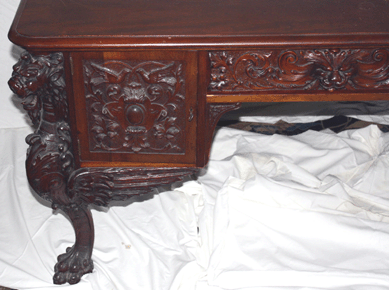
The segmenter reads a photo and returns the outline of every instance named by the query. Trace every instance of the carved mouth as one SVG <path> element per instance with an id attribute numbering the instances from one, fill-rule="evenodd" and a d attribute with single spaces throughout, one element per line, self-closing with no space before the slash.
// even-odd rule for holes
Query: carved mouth
<path id="1" fill-rule="evenodd" d="M 22 103 L 25 107 L 25 109 L 34 108 L 37 106 L 38 99 L 36 94 L 31 93 L 30 94 L 24 97 L 22 101 Z"/>
<path id="2" fill-rule="evenodd" d="M 26 109 L 35 107 L 37 104 L 37 95 L 27 89 L 23 84 L 18 77 L 13 76 L 8 82 L 8 84 L 10 88 L 18 97 L 22 99 L 22 103 L 25 107 Z"/>

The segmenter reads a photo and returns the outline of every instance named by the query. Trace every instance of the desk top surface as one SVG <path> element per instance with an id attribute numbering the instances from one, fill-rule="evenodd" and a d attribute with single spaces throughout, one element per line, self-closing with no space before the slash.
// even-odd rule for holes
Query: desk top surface
<path id="1" fill-rule="evenodd" d="M 385 44 L 389 43 L 389 0 L 108 0 L 22 0 L 16 17 L 10 32 L 10 39 L 15 43 L 24 47 L 53 49 L 54 48 L 93 48 L 110 47 L 159 46 L 214 47 L 230 45 L 258 45 L 262 46 L 287 45 L 356 45 L 361 44 L 368 45 Z"/>

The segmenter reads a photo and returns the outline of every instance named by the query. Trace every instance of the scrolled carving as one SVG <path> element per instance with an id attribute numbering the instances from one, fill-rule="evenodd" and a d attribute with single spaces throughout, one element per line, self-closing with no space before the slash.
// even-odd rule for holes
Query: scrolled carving
<path id="1" fill-rule="evenodd" d="M 92 108 L 87 111 L 89 123 L 89 143 L 91 152 L 102 152 L 100 151 L 135 153 L 184 153 L 184 144 L 185 108 L 184 104 L 185 94 L 185 82 L 184 63 L 179 61 L 123 61 L 84 60 L 84 74 L 87 108 Z"/>
<path id="2" fill-rule="evenodd" d="M 37 193 L 49 201 L 53 201 L 53 197 L 50 193 L 53 186 L 60 179 L 61 183 L 65 184 L 70 173 L 74 168 L 73 156 L 71 146 L 70 128 L 68 122 L 68 107 L 65 87 L 63 61 L 64 61 L 62 53 L 54 53 L 46 55 L 40 55 L 34 56 L 26 52 L 24 52 L 15 67 L 11 78 L 9 81 L 9 85 L 13 92 L 19 96 L 33 123 L 38 126 L 34 133 L 27 136 L 26 141 L 30 146 L 28 150 L 26 164 L 28 177 L 30 184 Z"/>
<path id="3" fill-rule="evenodd" d="M 211 80 L 208 90 L 212 92 L 274 91 L 292 90 L 297 91 L 326 90 L 331 92 L 337 90 L 359 91 L 369 89 L 389 89 L 389 50 L 384 48 L 377 49 L 325 49 L 303 50 L 281 50 L 233 51 L 209 52 L 211 63 Z"/>
<path id="4" fill-rule="evenodd" d="M 69 193 L 72 199 L 88 204 L 94 204 L 100 206 L 108 206 L 110 201 L 123 201 L 134 196 L 148 193 L 152 190 L 163 185 L 168 185 L 182 180 L 186 176 L 194 174 L 199 170 L 195 168 L 81 168 L 74 172 L 70 179 L 69 184 L 70 189 Z"/>
<path id="5" fill-rule="evenodd" d="M 27 153 L 26 168 L 29 182 L 34 191 L 43 198 L 51 202 L 53 208 L 60 208 L 69 216 L 76 231 L 76 242 L 69 254 L 61 255 L 55 268 L 54 283 L 61 284 L 66 282 L 77 283 L 83 274 L 91 272 L 93 268 L 91 257 L 93 242 L 93 223 L 87 206 L 77 203 L 68 196 L 68 188 L 67 183 L 70 175 L 74 170 L 74 159 L 72 151 L 70 127 L 68 123 L 68 106 L 65 85 L 63 64 L 64 60 L 62 53 L 55 53 L 44 55 L 32 55 L 24 52 L 15 67 L 9 83 L 10 88 L 19 96 L 33 123 L 38 126 L 34 133 L 27 136 L 26 141 L 30 146 Z"/>
<path id="6" fill-rule="evenodd" d="M 185 176 L 196 172 L 195 168 L 174 168 L 170 169 L 158 168 L 75 168 L 70 128 L 68 121 L 68 105 L 65 87 L 64 66 L 64 56 L 60 53 L 33 55 L 26 52 L 15 66 L 8 86 L 21 98 L 23 104 L 34 124 L 39 127 L 25 139 L 30 146 L 27 153 L 26 167 L 29 183 L 39 196 L 51 202 L 54 209 L 61 209 L 70 219 L 75 229 L 76 243 L 58 258 L 53 279 L 55 284 L 78 283 L 83 275 L 93 270 L 93 262 L 91 258 L 94 240 L 93 218 L 87 205 L 94 204 L 107 207 L 112 200 L 124 200 L 132 196 L 147 193 L 154 188 L 180 180 Z M 94 67 L 97 71 L 91 72 L 89 82 L 91 105 L 92 131 L 100 144 L 112 148 L 116 143 L 103 138 L 98 139 L 99 134 L 105 134 L 114 140 L 117 127 L 127 122 L 124 132 L 120 131 L 125 140 L 121 146 L 126 149 L 125 142 L 135 152 L 149 148 L 153 150 L 182 152 L 182 125 L 176 123 L 176 119 L 185 120 L 185 113 L 182 109 L 184 87 L 182 75 L 182 64 L 175 62 L 164 63 L 144 62 L 132 72 L 149 85 L 141 86 L 132 81 L 121 86 L 121 78 L 129 80 L 129 67 L 125 68 L 121 74 L 115 75 L 109 68 Z M 99 117 L 109 130 L 99 128 Z M 154 140 L 162 140 L 169 148 L 158 147 L 160 143 Z M 98 84 L 105 84 L 110 81 L 105 92 Z M 125 110 L 117 112 L 121 105 Z M 95 73 L 100 72 L 100 79 Z"/>

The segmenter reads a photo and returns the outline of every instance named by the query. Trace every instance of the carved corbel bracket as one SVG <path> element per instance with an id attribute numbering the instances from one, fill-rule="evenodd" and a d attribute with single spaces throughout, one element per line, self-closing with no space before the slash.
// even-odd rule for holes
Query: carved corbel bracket
<path id="1" fill-rule="evenodd" d="M 235 110 L 239 109 L 241 107 L 241 103 L 208 103 L 206 107 L 206 126 L 208 129 L 206 132 L 206 142 L 205 146 L 206 150 L 205 152 L 208 152 L 208 156 L 206 158 L 206 163 L 208 162 L 212 141 L 215 130 L 217 123 L 222 116 L 226 113 Z"/>
<path id="2" fill-rule="evenodd" d="M 38 55 L 33 55 L 24 51 L 19 61 L 13 68 L 13 73 L 9 83 L 11 90 L 20 97 L 24 108 L 37 128 L 34 133 L 27 136 L 26 141 L 30 146 L 27 153 L 26 165 L 28 181 L 36 193 L 43 198 L 51 202 L 54 209 L 60 208 L 68 215 L 74 227 L 76 234 L 76 243 L 67 253 L 59 256 L 57 265 L 55 267 L 54 283 L 61 284 L 66 282 L 77 283 L 83 274 L 91 272 L 93 268 L 91 257 L 94 237 L 92 216 L 86 204 L 75 203 L 68 194 L 68 182 L 70 174 L 74 171 L 74 159 L 71 144 L 71 134 L 68 119 L 68 105 L 65 87 L 64 68 L 64 58 L 62 53 L 57 53 Z"/>
<path id="3" fill-rule="evenodd" d="M 30 117 L 34 125 L 38 126 L 34 133 L 27 136 L 26 141 L 30 146 L 27 153 L 26 167 L 29 182 L 33 189 L 44 199 L 61 204 L 69 204 L 70 200 L 59 195 L 65 194 L 67 180 L 70 174 L 74 169 L 74 160 L 71 147 L 71 140 L 70 127 L 68 123 L 68 106 L 65 88 L 64 71 L 63 63 L 64 59 L 62 53 L 56 53 L 35 56 L 24 51 L 19 61 L 13 68 L 13 73 L 9 85 L 13 92 L 19 96 L 25 109 Z M 62 193 L 58 193 L 59 188 L 64 189 Z"/>

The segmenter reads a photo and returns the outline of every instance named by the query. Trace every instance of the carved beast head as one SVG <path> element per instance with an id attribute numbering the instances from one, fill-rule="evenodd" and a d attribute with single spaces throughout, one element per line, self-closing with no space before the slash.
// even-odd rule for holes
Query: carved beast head
<path id="1" fill-rule="evenodd" d="M 12 76 L 8 83 L 12 91 L 21 98 L 24 108 L 28 113 L 35 126 L 39 123 L 42 104 L 40 97 L 45 95 L 44 90 L 46 90 L 50 87 L 64 88 L 64 82 L 62 77 L 63 73 L 63 56 L 59 53 L 55 53 L 48 55 L 33 56 L 27 52 L 24 52 L 17 64 L 14 65 Z"/>

